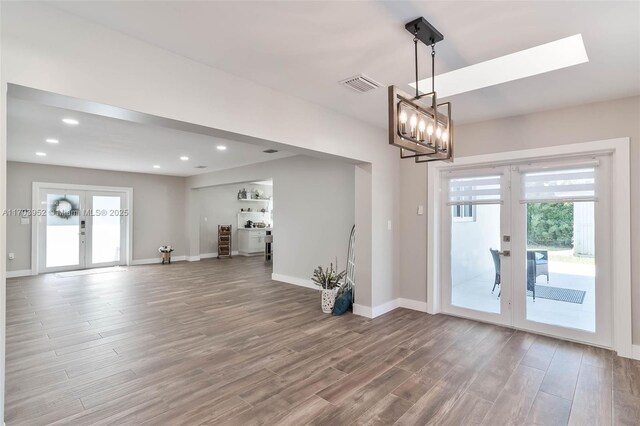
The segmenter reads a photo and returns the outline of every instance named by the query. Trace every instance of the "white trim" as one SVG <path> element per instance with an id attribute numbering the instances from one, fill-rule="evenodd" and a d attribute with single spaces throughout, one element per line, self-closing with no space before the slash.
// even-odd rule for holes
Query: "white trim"
<path id="1" fill-rule="evenodd" d="M 136 259 L 132 261 L 131 265 L 135 266 L 142 265 L 153 264 L 157 264 L 162 262 L 162 259 L 159 257 L 155 258 L 137 259 Z M 172 256 L 171 258 L 172 262 L 183 261 L 187 260 L 187 256 Z"/>
<path id="2" fill-rule="evenodd" d="M 640 360 L 640 345 L 633 345 L 632 348 L 632 358 L 638 360 Z"/>
<path id="3" fill-rule="evenodd" d="M 191 262 L 199 261 L 201 260 L 201 256 L 199 255 L 197 256 L 187 256 L 186 255 L 185 260 Z"/>
<path id="4" fill-rule="evenodd" d="M 372 309 L 372 319 L 377 317 L 385 314 L 400 307 L 398 299 L 394 299 L 380 305 L 374 306 Z"/>
<path id="5" fill-rule="evenodd" d="M 316 290 L 319 290 L 319 287 L 313 283 L 312 279 L 307 279 L 273 273 L 271 278 L 272 280 L 286 283 L 308 288 Z"/>
<path id="6" fill-rule="evenodd" d="M 6 278 L 14 278 L 28 276 L 32 276 L 32 270 L 28 269 L 27 270 L 23 270 L 7 271 L 6 274 Z"/>
<path id="7" fill-rule="evenodd" d="M 93 191 L 116 192 L 125 193 L 126 203 L 129 213 L 126 217 L 125 224 L 126 228 L 125 255 L 126 265 L 133 265 L 133 252 L 132 248 L 133 242 L 133 187 L 116 187 L 74 184 L 53 183 L 41 182 L 32 182 L 32 209 L 35 211 L 40 208 L 39 201 L 40 189 L 62 189 L 84 191 Z M 38 275 L 39 259 L 38 255 L 39 239 L 39 234 L 38 230 L 39 220 L 35 220 L 33 216 L 31 219 L 31 275 Z"/>
<path id="8" fill-rule="evenodd" d="M 262 256 L 264 255 L 264 251 L 253 252 L 237 251 L 235 253 L 241 256 L 249 257 L 258 256 Z"/>
<path id="9" fill-rule="evenodd" d="M 194 256 L 187 258 L 188 261 L 192 261 L 210 258 L 216 258 L 218 255 L 217 251 L 213 253 L 206 253 L 202 254 L 202 253 L 198 256 Z M 240 253 L 237 251 L 232 251 L 231 254 L 233 256 L 237 255 Z"/>
<path id="10" fill-rule="evenodd" d="M 366 306 L 357 304 L 353 304 L 353 314 L 355 315 L 362 316 L 368 318 L 373 318 L 372 309 L 371 307 Z"/>
<path id="11" fill-rule="evenodd" d="M 427 303 L 421 301 L 403 298 L 398 298 L 398 303 L 399 307 L 400 307 L 421 312 L 427 312 Z"/>
<path id="12" fill-rule="evenodd" d="M 440 263 L 439 253 L 440 239 L 439 232 L 440 171 L 446 169 L 463 169 L 472 165 L 489 165 L 512 164 L 517 161 L 531 160 L 556 159 L 560 157 L 581 156 L 608 153 L 612 154 L 612 180 L 615 184 L 612 189 L 612 205 L 617 207 L 612 211 L 611 225 L 612 229 L 612 239 L 615 243 L 612 248 L 612 279 L 613 333 L 613 348 L 621 357 L 633 357 L 631 304 L 630 213 L 630 173 L 629 138 L 617 138 L 607 140 L 573 144 L 456 158 L 453 164 L 438 162 L 428 163 L 428 180 L 430 190 L 427 191 L 428 242 L 427 255 L 427 311 L 432 314 L 439 313 L 441 309 L 440 302 L 441 297 L 439 289 Z"/>
<path id="13" fill-rule="evenodd" d="M 375 318 L 399 308 L 404 308 L 421 312 L 426 312 L 427 308 L 427 303 L 425 302 L 403 298 L 398 298 L 374 307 L 373 308 L 356 304 L 353 305 L 353 313 L 356 315 L 363 316 L 367 318 Z"/>

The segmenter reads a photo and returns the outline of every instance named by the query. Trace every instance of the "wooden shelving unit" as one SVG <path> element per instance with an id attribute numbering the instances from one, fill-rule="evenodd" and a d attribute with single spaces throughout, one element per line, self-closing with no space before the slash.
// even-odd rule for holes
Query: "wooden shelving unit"
<path id="1" fill-rule="evenodd" d="M 218 225 L 218 254 L 217 258 L 226 257 L 231 258 L 232 248 L 232 225 Z"/>

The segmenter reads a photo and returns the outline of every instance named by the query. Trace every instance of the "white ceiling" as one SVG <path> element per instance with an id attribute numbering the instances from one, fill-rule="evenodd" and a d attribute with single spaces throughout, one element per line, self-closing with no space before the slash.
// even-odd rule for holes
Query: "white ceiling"
<path id="1" fill-rule="evenodd" d="M 273 88 L 359 118 L 381 127 L 386 127 L 386 89 L 360 94 L 338 85 L 338 81 L 362 72 L 385 85 L 395 84 L 410 90 L 409 84 L 413 79 L 413 47 L 411 35 L 404 30 L 404 23 L 423 15 L 444 34 L 445 40 L 437 45 L 436 75 L 562 38 L 581 33 L 590 61 L 580 65 L 451 97 L 456 122 L 470 122 L 640 94 L 640 2 L 555 1 L 391 2 L 356 1 L 222 2 L 174 2 L 52 2 L 55 6 L 184 56 Z M 427 47 L 421 46 L 421 79 L 429 76 Z"/>
<path id="2" fill-rule="evenodd" d="M 287 157 L 295 154 L 281 151 L 273 154 L 262 153 L 265 147 L 167 128 L 142 124 L 44 105 L 34 102 L 8 97 L 8 136 L 7 157 L 9 161 L 16 161 L 110 170 L 180 176 L 187 176 Z M 61 120 L 66 117 L 75 118 L 80 122 L 77 126 L 66 125 Z M 59 144 L 46 143 L 47 138 L 59 139 Z M 224 152 L 217 149 L 218 144 L 228 148 Z M 189 156 L 189 161 L 181 161 L 179 156 Z M 46 152 L 46 157 L 37 156 L 35 152 Z M 203 169 L 194 168 L 200 165 L 208 166 Z M 158 170 L 152 165 L 160 165 Z"/>

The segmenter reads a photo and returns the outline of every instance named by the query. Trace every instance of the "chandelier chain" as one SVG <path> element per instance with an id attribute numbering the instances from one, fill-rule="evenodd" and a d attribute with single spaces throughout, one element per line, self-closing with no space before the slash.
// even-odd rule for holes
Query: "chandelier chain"
<path id="1" fill-rule="evenodd" d="M 419 93 L 418 84 L 419 84 L 418 77 L 418 47 L 417 28 L 414 34 L 414 53 L 415 75 L 415 93 L 417 99 L 419 97 Z"/>
<path id="2" fill-rule="evenodd" d="M 432 52 L 431 50 L 432 65 L 431 69 L 432 79 L 432 92 L 435 92 L 435 47 L 435 43 L 432 43 L 431 46 Z"/>

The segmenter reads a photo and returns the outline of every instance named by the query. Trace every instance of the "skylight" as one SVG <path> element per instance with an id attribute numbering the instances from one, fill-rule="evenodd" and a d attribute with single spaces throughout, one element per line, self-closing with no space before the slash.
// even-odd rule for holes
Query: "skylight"
<path id="1" fill-rule="evenodd" d="M 503 56 L 462 68 L 436 76 L 436 85 L 439 98 L 450 96 L 500 84 L 584 63 L 589 61 L 581 34 L 572 36 Z M 431 78 L 419 80 L 419 86 L 425 94 L 431 86 Z M 415 83 L 409 85 L 415 88 Z"/>

